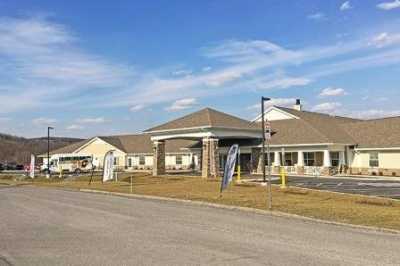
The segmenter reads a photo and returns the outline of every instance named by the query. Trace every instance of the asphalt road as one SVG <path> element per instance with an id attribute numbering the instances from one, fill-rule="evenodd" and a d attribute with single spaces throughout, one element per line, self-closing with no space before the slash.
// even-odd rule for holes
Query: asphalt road
<path id="1" fill-rule="evenodd" d="M 0 188 L 0 265 L 180 265 L 370 265 L 400 265 L 400 235 L 370 231 L 301 220 L 293 218 L 286 218 L 179 203 L 132 199 L 103 195 L 24 186 L 16 188 Z"/>
<path id="2" fill-rule="evenodd" d="M 400 181 L 380 180 L 375 179 L 371 178 L 352 178 L 344 179 L 346 178 L 324 177 L 305 177 L 290 176 L 288 179 L 288 185 L 293 186 L 323 190 L 339 192 L 346 193 L 367 195 L 391 198 L 400 199 Z M 275 184 L 280 184 L 280 179 L 275 178 L 273 182 Z"/>

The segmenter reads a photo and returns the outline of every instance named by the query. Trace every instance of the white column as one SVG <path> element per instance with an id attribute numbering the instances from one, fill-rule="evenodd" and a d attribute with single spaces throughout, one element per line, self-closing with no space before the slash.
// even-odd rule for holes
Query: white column
<path id="1" fill-rule="evenodd" d="M 344 165 L 345 165 L 345 153 L 344 151 L 340 151 L 339 154 L 339 164 Z"/>
<path id="2" fill-rule="evenodd" d="M 297 166 L 304 166 L 304 155 L 303 151 L 298 151 L 298 159 Z"/>
<path id="3" fill-rule="evenodd" d="M 323 166 L 326 167 L 331 167 L 331 161 L 330 154 L 329 150 L 324 150 Z"/>
<path id="4" fill-rule="evenodd" d="M 280 153 L 277 151 L 275 151 L 274 154 L 274 166 L 279 166 L 281 165 L 280 158 Z"/>

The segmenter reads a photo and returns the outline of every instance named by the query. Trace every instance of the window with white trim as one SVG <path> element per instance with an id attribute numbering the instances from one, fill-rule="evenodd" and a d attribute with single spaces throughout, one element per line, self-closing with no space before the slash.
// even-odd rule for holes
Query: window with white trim
<path id="1" fill-rule="evenodd" d="M 340 159 L 339 152 L 332 152 L 330 153 L 331 159 L 331 165 L 334 167 L 338 167 L 340 163 Z"/>
<path id="2" fill-rule="evenodd" d="M 175 164 L 178 165 L 182 165 L 182 155 L 176 155 L 175 158 Z"/>
<path id="3" fill-rule="evenodd" d="M 377 152 L 371 152 L 369 155 L 369 166 L 372 167 L 379 167 L 379 153 Z"/>
<path id="4" fill-rule="evenodd" d="M 145 165 L 145 157 L 146 156 L 143 155 L 139 156 L 139 165 Z"/>
<path id="5" fill-rule="evenodd" d="M 307 166 L 315 166 L 315 153 L 313 152 L 304 152 L 304 165 Z"/>

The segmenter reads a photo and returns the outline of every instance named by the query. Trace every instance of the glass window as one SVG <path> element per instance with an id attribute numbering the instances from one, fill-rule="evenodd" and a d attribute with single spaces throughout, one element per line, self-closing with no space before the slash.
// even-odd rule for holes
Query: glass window
<path id="1" fill-rule="evenodd" d="M 339 152 L 332 152 L 330 153 L 331 159 L 331 165 L 334 167 L 338 167 L 340 163 L 339 154 Z"/>
<path id="2" fill-rule="evenodd" d="M 272 167 L 275 160 L 274 158 L 274 154 L 273 152 L 271 153 L 270 151 L 270 155 L 271 165 Z M 267 166 L 269 165 L 268 160 L 268 155 L 269 154 L 265 153 L 265 165 Z M 260 156 L 260 160 L 262 160 L 262 153 Z"/>
<path id="3" fill-rule="evenodd" d="M 139 156 L 139 165 L 145 165 L 145 156 L 141 155 L 143 156 Z"/>
<path id="4" fill-rule="evenodd" d="M 379 167 L 379 156 L 378 152 L 372 152 L 368 155 L 370 156 L 369 163 L 370 167 Z"/>
<path id="5" fill-rule="evenodd" d="M 114 157 L 114 163 L 113 161 L 114 165 L 116 165 L 118 164 L 118 157 Z"/>
<path id="6" fill-rule="evenodd" d="M 289 152 L 287 154 L 286 152 L 284 157 L 285 157 L 284 161 L 283 161 L 285 166 L 295 166 L 293 165 L 297 164 L 297 153 Z"/>
<path id="7" fill-rule="evenodd" d="M 304 155 L 304 162 L 305 166 L 315 166 L 315 153 L 311 152 L 305 152 Z"/>
<path id="8" fill-rule="evenodd" d="M 128 167 L 132 167 L 132 158 L 128 158 Z"/>
<path id="9" fill-rule="evenodd" d="M 178 165 L 182 165 L 182 155 L 176 155 L 175 158 L 175 164 Z"/>

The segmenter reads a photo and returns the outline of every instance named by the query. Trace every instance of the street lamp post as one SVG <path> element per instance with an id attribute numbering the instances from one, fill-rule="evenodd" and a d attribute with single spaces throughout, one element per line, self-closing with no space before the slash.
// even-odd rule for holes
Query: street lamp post
<path id="1" fill-rule="evenodd" d="M 50 176 L 50 130 L 55 129 L 52 127 L 48 127 L 47 134 L 48 132 L 47 137 L 47 169 L 46 178 L 49 178 Z"/>
<path id="2" fill-rule="evenodd" d="M 261 97 L 261 107 L 262 127 L 262 150 L 263 170 L 263 181 L 266 182 L 265 160 L 265 143 L 267 139 L 267 150 L 268 170 L 268 198 L 269 196 L 268 204 L 268 209 L 271 210 L 272 208 L 272 196 L 271 175 L 271 168 L 270 151 L 269 142 L 271 134 L 270 129 L 269 127 L 269 131 L 268 133 L 268 137 L 266 140 L 265 115 L 265 111 L 264 104 L 265 102 L 270 100 L 270 98 L 265 97 Z"/>

